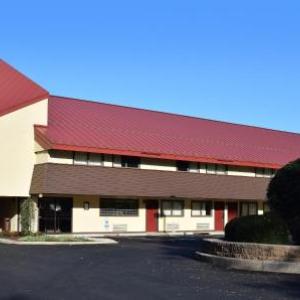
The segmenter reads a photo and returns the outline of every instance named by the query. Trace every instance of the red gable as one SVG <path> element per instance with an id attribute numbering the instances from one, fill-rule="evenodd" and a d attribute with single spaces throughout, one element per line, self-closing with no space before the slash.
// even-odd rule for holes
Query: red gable
<path id="1" fill-rule="evenodd" d="M 34 103 L 40 100 L 47 98 L 48 92 L 44 89 L 19 72 L 9 65 L 0 59 L 0 116 L 11 112 L 20 108 Z"/>
<path id="2" fill-rule="evenodd" d="M 159 112 L 85 101 L 67 98 L 50 96 L 49 103 L 49 127 L 36 126 L 36 136 L 39 142 L 45 147 L 55 149 L 92 152 L 141 156 L 194 161 L 211 162 L 225 164 L 277 168 L 290 161 L 300 157 L 300 135 L 298 134 L 203 119 Z"/>

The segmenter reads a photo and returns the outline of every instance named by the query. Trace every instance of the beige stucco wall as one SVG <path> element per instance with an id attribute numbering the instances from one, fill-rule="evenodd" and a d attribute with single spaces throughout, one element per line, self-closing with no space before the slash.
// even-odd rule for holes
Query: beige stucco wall
<path id="1" fill-rule="evenodd" d="M 95 196 L 75 196 L 73 199 L 73 217 L 72 226 L 73 232 L 77 233 L 84 232 L 115 232 L 114 227 L 126 225 L 127 229 L 125 230 L 128 232 L 141 232 L 145 231 L 145 209 L 143 201 L 139 200 L 140 207 L 139 210 L 139 216 L 133 217 L 110 217 L 100 216 L 99 197 Z M 84 210 L 84 202 L 88 201 L 90 205 L 90 210 Z"/>
<path id="2" fill-rule="evenodd" d="M 0 117 L 0 171 L 0 196 L 16 196 L 25 197 L 29 195 L 29 192 L 33 168 L 36 159 L 34 151 L 35 150 L 34 133 L 34 124 L 47 125 L 47 118 L 48 100 L 46 99 L 36 103 L 3 116 Z"/>
<path id="3" fill-rule="evenodd" d="M 93 232 L 109 233 L 110 232 L 118 232 L 115 228 L 117 226 L 122 226 L 126 225 L 126 232 L 146 232 L 146 211 L 144 202 L 141 198 L 139 201 L 140 206 L 139 211 L 139 215 L 135 217 L 108 217 L 100 216 L 99 197 L 95 196 L 75 196 L 73 199 L 73 213 L 72 228 L 74 233 Z M 159 217 L 159 231 L 167 231 L 171 232 L 178 231 L 197 231 L 201 230 L 205 231 L 214 229 L 214 209 L 212 212 L 212 216 L 206 217 L 191 217 L 191 200 L 186 200 L 184 215 L 184 217 Z M 84 210 L 84 202 L 89 202 L 90 206 L 90 210 Z"/>

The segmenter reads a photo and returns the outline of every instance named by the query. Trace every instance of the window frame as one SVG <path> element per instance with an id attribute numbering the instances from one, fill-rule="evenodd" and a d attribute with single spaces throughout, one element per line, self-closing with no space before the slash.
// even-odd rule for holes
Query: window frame
<path id="1" fill-rule="evenodd" d="M 140 213 L 140 203 L 139 199 L 129 198 L 102 198 L 100 199 L 99 200 L 99 216 L 102 217 L 139 217 Z M 117 207 L 103 207 L 103 202 L 106 201 L 110 204 L 112 203 L 123 202 L 134 202 L 136 207 L 134 208 L 126 208 L 126 210 L 131 210 L 129 209 L 136 210 L 136 213 L 134 214 L 130 214 L 118 213 L 114 214 L 110 213 L 104 213 L 103 215 L 103 211 L 106 209 L 108 209 L 115 212 L 120 211 L 122 211 L 123 210 Z"/>
<path id="2" fill-rule="evenodd" d="M 179 218 L 184 217 L 185 211 L 184 213 L 185 207 L 185 201 L 183 200 L 163 200 L 161 201 L 160 212 L 160 216 L 163 217 L 168 217 L 172 218 L 177 217 Z M 181 215 L 174 215 L 173 210 L 174 212 L 174 203 L 177 203 L 175 202 L 180 203 L 181 207 Z M 164 203 L 168 203 L 166 202 L 171 203 L 170 210 L 171 214 L 169 215 L 165 215 L 164 212 Z"/>
<path id="3" fill-rule="evenodd" d="M 212 213 L 213 208 L 212 201 L 197 200 L 193 200 L 191 203 L 191 217 L 195 218 L 199 218 L 212 217 L 213 214 Z M 207 203 L 210 207 L 210 214 L 204 215 L 193 215 L 193 204 L 195 204 L 195 203 L 199 204 L 200 203 L 205 203 L 207 206 Z M 205 207 L 206 212 L 207 212 L 207 208 Z"/>

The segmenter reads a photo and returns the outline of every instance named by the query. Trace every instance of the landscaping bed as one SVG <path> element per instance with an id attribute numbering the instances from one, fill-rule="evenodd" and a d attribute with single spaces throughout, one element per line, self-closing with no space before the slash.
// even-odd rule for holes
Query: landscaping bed
<path id="1" fill-rule="evenodd" d="M 63 235 L 54 235 L 38 234 L 24 235 L 16 234 L 0 233 L 0 243 L 5 244 L 28 245 L 73 245 L 96 244 L 113 244 L 117 243 L 114 240 L 106 238 L 97 238 L 85 236 Z"/>
<path id="2" fill-rule="evenodd" d="M 300 246 L 279 245 L 236 242 L 231 242 L 219 239 L 204 239 L 202 245 L 201 251 L 196 252 L 197 258 L 201 260 L 223 268 L 262 272 L 271 272 L 293 274 L 300 274 Z"/>
<path id="3" fill-rule="evenodd" d="M 286 245 L 267 244 L 251 243 L 237 242 L 227 241 L 219 239 L 203 239 L 203 245 L 201 251 L 205 253 L 225 257 L 244 259 L 247 259 L 281 261 L 294 261 L 300 262 L 300 246 Z"/>

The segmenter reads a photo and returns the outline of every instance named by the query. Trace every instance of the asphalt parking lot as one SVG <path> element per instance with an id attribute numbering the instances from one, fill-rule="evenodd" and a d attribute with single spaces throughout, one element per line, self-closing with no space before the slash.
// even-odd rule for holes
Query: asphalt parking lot
<path id="1" fill-rule="evenodd" d="M 300 276 L 291 275 L 255 273 L 224 270 L 195 260 L 194 253 L 201 245 L 201 239 L 193 237 L 183 238 L 121 238 L 119 245 L 81 246 L 14 246 L 0 245 L 0 299 L 164 299 L 300 299 Z"/>

